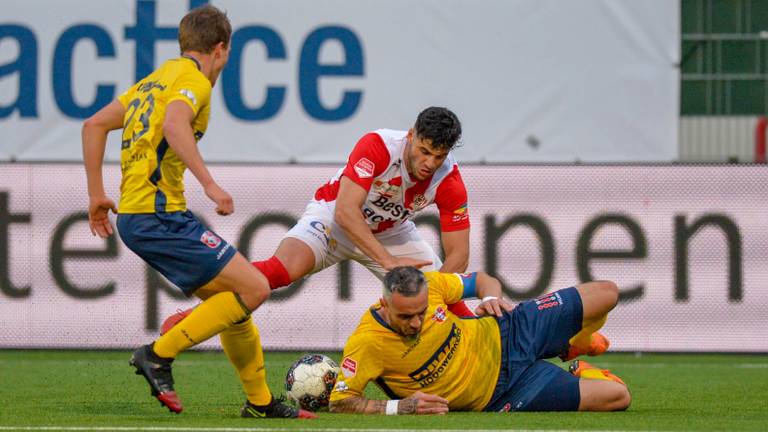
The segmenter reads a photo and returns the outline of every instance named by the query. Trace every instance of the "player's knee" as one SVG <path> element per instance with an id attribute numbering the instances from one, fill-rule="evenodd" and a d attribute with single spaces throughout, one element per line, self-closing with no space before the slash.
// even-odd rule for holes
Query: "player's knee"
<path id="1" fill-rule="evenodd" d="M 244 305 L 251 311 L 255 310 L 269 298 L 271 291 L 266 282 L 260 278 L 254 278 L 252 282 L 238 290 L 238 293 Z"/>
<path id="2" fill-rule="evenodd" d="M 631 395 L 626 386 L 621 386 L 621 389 L 617 391 L 616 397 L 612 404 L 611 411 L 623 411 L 628 409 L 631 403 Z"/>
<path id="3" fill-rule="evenodd" d="M 631 400 L 631 395 L 626 386 L 615 382 L 605 393 L 604 405 L 603 409 L 607 411 L 624 411 L 630 406 Z"/>
<path id="4" fill-rule="evenodd" d="M 599 293 L 600 298 L 607 304 L 612 308 L 618 303 L 619 291 L 617 286 L 614 282 L 605 280 L 592 282 L 595 284 L 595 288 Z"/>

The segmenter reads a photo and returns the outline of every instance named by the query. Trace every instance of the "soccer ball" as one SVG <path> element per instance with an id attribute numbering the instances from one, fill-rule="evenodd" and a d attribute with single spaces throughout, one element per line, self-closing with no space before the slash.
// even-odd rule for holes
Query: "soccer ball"
<path id="1" fill-rule="evenodd" d="M 298 404 L 301 408 L 312 411 L 317 411 L 328 406 L 330 395 L 340 371 L 337 363 L 327 356 L 320 354 L 309 354 L 298 359 L 289 369 L 286 376 L 285 385 L 288 398 Z"/>

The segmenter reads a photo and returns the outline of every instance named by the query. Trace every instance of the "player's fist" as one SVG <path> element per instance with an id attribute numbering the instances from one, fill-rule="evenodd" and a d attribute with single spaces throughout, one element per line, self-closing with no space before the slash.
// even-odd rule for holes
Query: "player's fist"
<path id="1" fill-rule="evenodd" d="M 204 188 L 206 196 L 216 204 L 215 210 L 217 214 L 225 216 L 234 213 L 234 204 L 233 199 L 230 194 L 225 191 L 215 183 L 212 183 Z"/>
<path id="2" fill-rule="evenodd" d="M 89 226 L 93 235 L 97 235 L 102 238 L 107 238 L 108 236 L 113 234 L 113 230 L 108 214 L 110 210 L 114 213 L 117 213 L 117 209 L 114 201 L 103 195 L 102 196 L 90 197 L 88 211 Z"/>
<path id="3" fill-rule="evenodd" d="M 401 400 L 398 405 L 398 414 L 444 414 L 449 413 L 448 400 L 439 396 L 418 391 L 417 391 L 408 398 Z"/>

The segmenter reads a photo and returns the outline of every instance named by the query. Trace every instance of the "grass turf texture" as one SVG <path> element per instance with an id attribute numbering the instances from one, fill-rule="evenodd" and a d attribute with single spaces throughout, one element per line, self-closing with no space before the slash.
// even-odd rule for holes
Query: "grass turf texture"
<path id="1" fill-rule="evenodd" d="M 634 399 L 629 411 L 617 413 L 451 413 L 446 416 L 373 416 L 320 413 L 320 420 L 308 421 L 265 419 L 242 419 L 238 416 L 244 397 L 234 372 L 221 352 L 185 352 L 174 364 L 176 388 L 186 408 L 180 416 L 170 413 L 149 395 L 149 389 L 143 378 L 134 374 L 128 364 L 129 352 L 59 351 L 0 351 L 0 430 L 8 430 L 12 427 L 89 427 L 107 430 L 111 427 L 136 428 L 190 428 L 201 431 L 205 428 L 258 429 L 405 429 L 468 430 L 487 429 L 630 430 L 764 430 L 768 427 L 768 399 L 766 391 L 768 380 L 768 356 L 746 355 L 649 355 L 609 354 L 589 360 L 594 364 L 608 367 L 628 383 Z M 301 353 L 265 353 L 270 386 L 277 395 L 282 391 L 285 371 Z M 367 397 L 385 398 L 375 386 L 369 385 Z M 325 353 L 338 361 L 339 353 Z"/>

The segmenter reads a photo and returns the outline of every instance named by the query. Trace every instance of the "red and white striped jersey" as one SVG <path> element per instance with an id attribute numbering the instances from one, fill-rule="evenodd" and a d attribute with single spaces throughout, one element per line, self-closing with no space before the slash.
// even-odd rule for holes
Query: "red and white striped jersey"
<path id="1" fill-rule="evenodd" d="M 439 209 L 441 230 L 445 232 L 462 230 L 469 228 L 469 216 L 467 208 L 467 192 L 461 177 L 457 163 L 451 153 L 429 179 L 416 181 L 408 174 L 404 161 L 404 156 L 407 140 L 407 131 L 380 129 L 365 135 L 359 140 L 350 155 L 346 166 L 342 168 L 325 184 L 316 191 L 314 201 L 334 206 L 339 189 L 341 176 L 345 176 L 368 191 L 368 196 L 362 207 L 363 215 L 374 234 L 398 227 L 407 222 L 419 211 L 434 202 Z"/>

